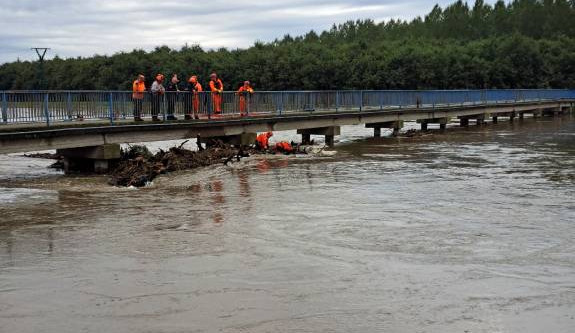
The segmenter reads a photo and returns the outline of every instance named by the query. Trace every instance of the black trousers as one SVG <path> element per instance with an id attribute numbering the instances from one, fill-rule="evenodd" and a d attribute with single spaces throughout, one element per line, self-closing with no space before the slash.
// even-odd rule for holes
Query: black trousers
<path id="1" fill-rule="evenodd" d="M 177 97 L 175 93 L 170 93 L 167 97 L 167 114 L 171 116 L 172 115 L 174 115 L 175 106 L 177 99 Z"/>
<path id="2" fill-rule="evenodd" d="M 133 104 L 134 108 L 133 110 L 133 114 L 135 118 L 140 118 L 142 115 L 142 105 L 143 107 L 142 99 L 133 99 Z"/>
<path id="3" fill-rule="evenodd" d="M 163 96 L 161 95 L 152 95 L 151 102 L 151 113 L 153 117 L 157 117 L 158 115 L 161 111 L 161 107 L 163 99 Z"/>

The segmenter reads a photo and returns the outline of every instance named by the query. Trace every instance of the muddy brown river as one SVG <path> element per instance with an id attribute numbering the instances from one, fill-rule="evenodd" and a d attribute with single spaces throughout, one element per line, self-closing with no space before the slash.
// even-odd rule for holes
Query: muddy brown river
<path id="1" fill-rule="evenodd" d="M 447 132 L 413 138 L 369 138 L 371 131 L 358 127 L 344 127 L 334 156 L 255 157 L 227 167 L 223 166 L 165 175 L 143 190 L 108 187 L 105 177 L 67 177 L 44 167 L 51 162 L 11 155 L 0 156 L 0 332 L 446 332 L 575 332 L 575 119 L 567 117 L 534 119 L 463 129 L 452 127 Z M 292 131 L 278 136 L 297 138 Z M 156 143 L 155 149 L 175 143 Z"/>

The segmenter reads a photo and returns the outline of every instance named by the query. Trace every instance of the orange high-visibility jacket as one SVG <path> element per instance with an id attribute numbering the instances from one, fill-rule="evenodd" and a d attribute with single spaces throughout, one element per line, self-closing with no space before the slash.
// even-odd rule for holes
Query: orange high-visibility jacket
<path id="1" fill-rule="evenodd" d="M 223 83 L 219 77 L 216 81 L 212 80 L 210 80 L 210 84 L 209 82 L 211 92 L 219 92 L 219 91 L 224 89 Z"/>
<path id="2" fill-rule="evenodd" d="M 249 93 L 253 93 L 254 91 L 252 87 L 250 86 L 249 86 L 246 88 L 245 86 L 241 86 L 237 91 L 238 95 L 243 96 L 244 91 L 245 92 Z"/>
<path id="3" fill-rule="evenodd" d="M 145 90 L 146 92 L 145 82 L 140 82 L 137 80 L 136 79 L 133 83 L 133 93 L 132 98 L 135 99 L 143 99 L 144 95 Z"/>
<path id="4" fill-rule="evenodd" d="M 261 149 L 267 149 L 269 144 L 269 139 L 271 136 L 269 132 L 268 133 L 264 133 L 257 136 L 256 140 L 258 144 Z"/>
<path id="5" fill-rule="evenodd" d="M 194 92 L 198 93 L 203 91 L 202 85 L 198 82 L 198 84 L 197 82 L 194 88 L 195 89 Z"/>
<path id="6" fill-rule="evenodd" d="M 290 143 L 283 141 L 285 142 L 278 142 L 276 145 L 276 150 L 285 152 L 289 153 L 293 151 L 293 149 Z"/>

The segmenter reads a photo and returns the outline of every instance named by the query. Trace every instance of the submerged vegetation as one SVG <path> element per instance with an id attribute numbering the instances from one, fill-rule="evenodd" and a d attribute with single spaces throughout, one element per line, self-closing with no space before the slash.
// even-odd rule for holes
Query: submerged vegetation
<path id="1" fill-rule="evenodd" d="M 329 30 L 319 33 L 312 31 L 302 36 L 294 37 L 288 35 L 269 43 L 257 42 L 249 49 L 227 50 L 204 50 L 198 46 L 185 46 L 177 50 L 162 45 L 150 52 L 139 50 L 107 56 L 65 59 L 57 58 L 46 62 L 46 89 L 96 89 L 129 90 L 137 73 L 146 73 L 150 81 L 154 72 L 179 73 L 185 76 L 197 73 L 205 82 L 210 71 L 218 71 L 229 89 L 234 89 L 247 78 L 260 90 L 319 89 L 440 89 L 481 88 L 575 88 L 575 0 L 516 0 L 509 2 L 499 1 L 493 5 L 477 0 L 472 6 L 460 0 L 445 8 L 435 6 L 428 15 L 409 21 L 394 20 L 378 23 L 371 20 L 364 20 L 335 25 Z M 35 63 L 18 61 L 0 66 L 0 89 L 38 89 Z"/>

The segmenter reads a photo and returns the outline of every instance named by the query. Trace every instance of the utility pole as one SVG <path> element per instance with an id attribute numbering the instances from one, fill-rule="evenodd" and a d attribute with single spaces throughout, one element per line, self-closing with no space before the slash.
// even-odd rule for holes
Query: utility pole
<path id="1" fill-rule="evenodd" d="M 35 47 L 30 49 L 35 50 L 36 54 L 37 54 L 39 59 L 38 74 L 36 86 L 36 89 L 43 90 L 41 89 L 46 89 L 44 73 L 44 62 L 45 56 L 47 52 L 51 48 L 43 48 Z"/>

